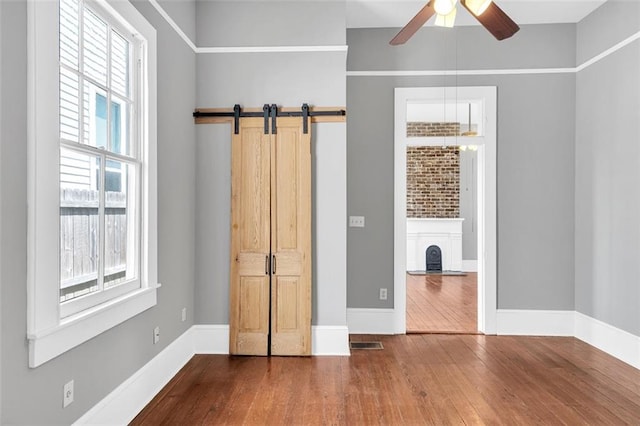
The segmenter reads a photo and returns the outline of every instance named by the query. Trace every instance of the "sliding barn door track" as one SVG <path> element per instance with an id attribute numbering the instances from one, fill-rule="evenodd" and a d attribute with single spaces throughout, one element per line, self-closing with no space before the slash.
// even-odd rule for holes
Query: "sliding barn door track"
<path id="1" fill-rule="evenodd" d="M 234 133 L 239 134 L 239 119 L 242 117 L 264 117 L 264 130 L 265 134 L 269 134 L 269 120 L 271 119 L 272 134 L 276 134 L 277 123 L 277 117 L 303 117 L 303 133 L 307 135 L 308 131 L 309 117 L 341 117 L 346 116 L 346 110 L 342 109 L 332 110 L 321 110 L 315 111 L 310 108 L 308 104 L 304 103 L 299 110 L 294 111 L 281 109 L 275 104 L 264 104 L 262 111 L 244 111 L 240 105 L 236 104 L 232 111 L 206 111 L 196 110 L 193 114 L 193 118 L 219 117 L 217 118 L 226 117 L 233 118 L 234 124 Z"/>

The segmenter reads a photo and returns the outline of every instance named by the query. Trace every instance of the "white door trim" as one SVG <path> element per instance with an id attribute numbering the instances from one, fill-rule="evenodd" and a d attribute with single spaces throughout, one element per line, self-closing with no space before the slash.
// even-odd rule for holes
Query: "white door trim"
<path id="1" fill-rule="evenodd" d="M 406 334 L 406 146 L 411 145 L 453 146 L 460 145 L 478 145 L 478 287 L 478 330 L 486 334 L 496 334 L 497 300 L 497 186 L 496 180 L 497 160 L 497 92 L 495 85 L 485 87 L 439 87 L 395 88 L 394 164 L 394 329 L 396 334 Z M 485 132 L 483 137 L 417 138 L 406 138 L 406 107 L 409 100 L 423 100 L 429 102 L 442 102 L 446 100 L 455 100 L 462 101 L 479 100 L 483 103 Z"/>

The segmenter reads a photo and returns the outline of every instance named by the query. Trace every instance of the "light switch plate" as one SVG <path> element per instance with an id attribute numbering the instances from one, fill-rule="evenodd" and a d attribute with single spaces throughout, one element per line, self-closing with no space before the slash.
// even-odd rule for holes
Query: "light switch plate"
<path id="1" fill-rule="evenodd" d="M 352 227 L 365 227 L 365 217 L 363 216 L 350 216 L 349 219 L 349 226 Z"/>

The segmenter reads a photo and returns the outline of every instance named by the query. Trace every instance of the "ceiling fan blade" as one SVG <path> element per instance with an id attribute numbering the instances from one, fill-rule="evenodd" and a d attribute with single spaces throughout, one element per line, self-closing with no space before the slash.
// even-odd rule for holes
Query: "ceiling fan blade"
<path id="1" fill-rule="evenodd" d="M 427 3 L 400 31 L 390 42 L 391 45 L 398 45 L 403 44 L 411 38 L 435 13 L 435 9 L 433 7 L 433 0 Z"/>
<path id="2" fill-rule="evenodd" d="M 476 16 L 466 5 L 466 0 L 460 1 L 463 5 L 496 39 L 501 40 L 511 37 L 520 29 L 518 25 L 499 7 L 493 1 L 489 6 L 480 16 Z"/>

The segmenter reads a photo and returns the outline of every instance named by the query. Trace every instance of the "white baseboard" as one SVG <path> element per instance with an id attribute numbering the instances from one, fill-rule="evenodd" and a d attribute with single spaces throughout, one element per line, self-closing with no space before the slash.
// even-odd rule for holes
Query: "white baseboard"
<path id="1" fill-rule="evenodd" d="M 465 272 L 477 272 L 478 270 L 478 261 L 476 260 L 464 260 L 463 258 L 462 263 L 462 271 Z"/>
<path id="2" fill-rule="evenodd" d="M 347 318 L 348 332 L 351 334 L 395 334 L 394 324 L 395 322 L 394 309 L 373 309 L 347 308 Z"/>
<path id="3" fill-rule="evenodd" d="M 519 335 L 542 336 L 574 336 L 574 311 L 523 310 L 515 310 L 499 309 L 497 312 L 497 323 L 496 330 L 498 335 Z"/>
<path id="4" fill-rule="evenodd" d="M 578 312 L 575 312 L 575 337 L 605 352 L 640 370 L 640 337 Z"/>
<path id="5" fill-rule="evenodd" d="M 314 356 L 330 355 L 347 356 L 351 354 L 349 350 L 349 329 L 345 326 L 315 325 L 311 327 L 311 348 Z M 229 354 L 229 325 L 193 325 L 194 350 L 196 354 Z"/>
<path id="6" fill-rule="evenodd" d="M 312 326 L 312 352 L 314 356 L 350 356 L 349 339 L 349 330 L 347 326 Z"/>
<path id="7" fill-rule="evenodd" d="M 158 354 L 151 360 L 76 421 L 73 425 L 124 425 L 129 423 L 175 375 L 194 355 L 193 347 L 193 328 L 190 328 Z"/>
<path id="8" fill-rule="evenodd" d="M 349 345 L 348 328 L 345 326 L 312 326 L 312 351 L 314 356 L 334 355 L 339 356 L 350 356 Z M 192 329 L 194 342 L 194 353 L 199 354 L 229 354 L 229 325 L 194 325 Z"/>
<path id="9" fill-rule="evenodd" d="M 192 328 L 193 332 L 194 350 L 194 354 L 229 354 L 229 325 L 194 325 Z"/>

